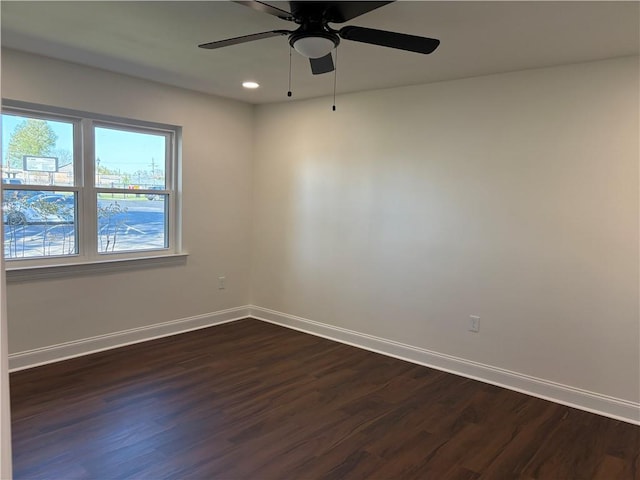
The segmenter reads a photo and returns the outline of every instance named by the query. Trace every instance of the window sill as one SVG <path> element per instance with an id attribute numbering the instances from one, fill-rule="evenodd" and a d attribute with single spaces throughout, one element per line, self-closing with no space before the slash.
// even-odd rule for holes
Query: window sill
<path id="1" fill-rule="evenodd" d="M 121 258 L 79 263 L 23 267 L 6 267 L 6 278 L 8 283 L 52 278 L 69 277 L 108 272 L 119 272 L 149 268 L 183 265 L 185 264 L 188 253 L 180 253 L 176 254 L 161 255 L 132 258 Z"/>

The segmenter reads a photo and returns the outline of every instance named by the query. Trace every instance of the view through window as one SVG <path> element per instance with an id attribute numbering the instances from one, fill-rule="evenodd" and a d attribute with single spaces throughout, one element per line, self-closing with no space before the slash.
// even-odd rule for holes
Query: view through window
<path id="1" fill-rule="evenodd" d="M 166 186 L 166 174 L 167 137 L 160 134 L 101 127 L 95 127 L 95 183 L 99 190 L 97 194 L 98 228 L 98 251 L 102 253 L 168 248 L 167 220 L 169 195 Z M 136 193 L 140 190 L 153 190 L 144 194 Z M 123 189 L 129 192 L 122 193 Z"/>
<path id="2" fill-rule="evenodd" d="M 105 121 L 83 116 L 67 117 L 53 113 L 16 111 L 5 108 L 2 115 L 2 176 L 3 186 L 2 209 L 4 228 L 4 257 L 8 260 L 18 260 L 46 264 L 53 259 L 67 263 L 118 256 L 133 257 L 144 252 L 171 253 L 175 246 L 175 194 L 173 174 L 175 170 L 175 130 L 148 126 L 140 123 Z"/>

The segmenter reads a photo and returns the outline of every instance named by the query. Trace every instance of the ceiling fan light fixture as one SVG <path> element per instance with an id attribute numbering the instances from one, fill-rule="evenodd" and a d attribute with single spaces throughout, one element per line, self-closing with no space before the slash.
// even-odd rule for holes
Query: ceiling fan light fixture
<path id="1" fill-rule="evenodd" d="M 339 41 L 338 36 L 326 34 L 327 36 L 312 34 L 299 36 L 292 35 L 290 42 L 294 49 L 302 55 L 308 58 L 314 59 L 323 57 L 330 53 L 337 45 Z"/>

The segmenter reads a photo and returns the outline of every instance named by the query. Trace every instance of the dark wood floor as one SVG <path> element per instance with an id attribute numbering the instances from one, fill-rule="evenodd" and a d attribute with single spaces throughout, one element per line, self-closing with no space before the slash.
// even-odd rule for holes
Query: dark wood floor
<path id="1" fill-rule="evenodd" d="M 477 479 L 640 479 L 640 427 L 583 412 L 546 401 L 257 321 L 249 319 L 11 374 L 14 478 L 170 479 L 423 479 L 446 480 Z"/>

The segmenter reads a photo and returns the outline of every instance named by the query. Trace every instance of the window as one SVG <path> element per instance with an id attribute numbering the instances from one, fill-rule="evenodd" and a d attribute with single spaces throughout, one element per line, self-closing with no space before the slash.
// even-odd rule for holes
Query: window
<path id="1" fill-rule="evenodd" d="M 49 108 L 41 108 L 6 102 L 2 115 L 2 212 L 4 228 L 4 257 L 10 268 L 94 262 L 171 255 L 179 252 L 177 225 L 178 221 L 176 178 L 179 128 L 175 127 Z"/>

